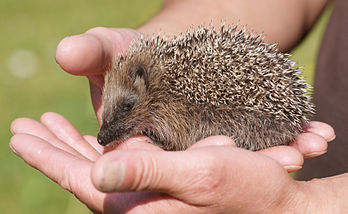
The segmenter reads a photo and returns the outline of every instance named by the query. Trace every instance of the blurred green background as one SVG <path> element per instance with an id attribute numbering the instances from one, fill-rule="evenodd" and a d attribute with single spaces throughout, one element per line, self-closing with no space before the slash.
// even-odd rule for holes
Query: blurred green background
<path id="1" fill-rule="evenodd" d="M 0 150 L 0 207 L 1 213 L 51 213 L 70 214 L 89 213 L 89 210 L 69 193 L 63 190 L 36 170 L 32 169 L 10 151 L 8 144 L 11 135 L 9 128 L 11 121 L 18 117 L 30 117 L 38 120 L 43 112 L 52 111 L 60 113 L 70 120 L 83 134 L 96 135 L 98 128 L 90 101 L 88 83 L 85 78 L 72 76 L 62 71 L 54 60 L 55 49 L 60 40 L 66 36 L 81 33 L 93 27 L 99 26 L 112 27 L 126 27 L 135 28 L 155 14 L 160 8 L 161 0 L 146 1 L 142 0 L 102 0 L 98 1 L 88 0 L 62 0 L 58 1 L 50 0 L 0 0 L 0 104 L 1 111 L 0 122 L 0 137 L 1 141 Z M 293 53 L 293 59 L 303 68 L 306 79 L 311 82 L 319 43 L 330 10 L 328 9 L 306 39 Z"/>

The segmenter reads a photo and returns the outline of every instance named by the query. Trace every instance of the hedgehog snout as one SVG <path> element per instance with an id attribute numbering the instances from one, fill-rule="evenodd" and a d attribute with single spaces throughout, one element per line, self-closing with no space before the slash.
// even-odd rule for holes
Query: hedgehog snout
<path id="1" fill-rule="evenodd" d="M 99 144 L 104 146 L 107 145 L 107 142 L 100 133 L 98 133 L 97 140 Z"/>
<path id="2" fill-rule="evenodd" d="M 99 144 L 104 146 L 110 143 L 120 137 L 119 127 L 119 125 L 115 123 L 111 123 L 111 124 L 104 122 L 103 123 L 97 136 L 97 140 Z"/>
<path id="3" fill-rule="evenodd" d="M 105 130 L 101 128 L 101 129 L 97 136 L 97 140 L 99 144 L 104 146 L 112 142 L 115 138 L 114 133 L 109 132 L 111 131 Z"/>
<path id="4" fill-rule="evenodd" d="M 133 134 L 135 125 L 128 121 L 123 118 L 118 117 L 116 118 L 115 118 L 110 122 L 103 121 L 103 123 L 97 136 L 97 140 L 99 144 L 104 146 L 114 141 L 121 141 L 123 140 L 132 134 Z"/>

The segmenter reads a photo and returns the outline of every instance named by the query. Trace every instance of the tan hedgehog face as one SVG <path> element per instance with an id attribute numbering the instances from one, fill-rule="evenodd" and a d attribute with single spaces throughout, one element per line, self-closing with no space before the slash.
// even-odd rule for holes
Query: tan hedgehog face
<path id="1" fill-rule="evenodd" d="M 150 116 L 148 112 L 146 102 L 144 102 L 146 95 L 146 91 L 148 87 L 148 77 L 146 69 L 143 65 L 125 65 L 112 70 L 107 73 L 105 77 L 105 82 L 103 96 L 103 103 L 104 105 L 102 119 L 102 125 L 98 137 L 99 144 L 106 145 L 113 141 L 121 141 L 132 135 L 138 134 L 142 134 L 143 130 L 146 125 L 143 121 L 148 121 Z"/>

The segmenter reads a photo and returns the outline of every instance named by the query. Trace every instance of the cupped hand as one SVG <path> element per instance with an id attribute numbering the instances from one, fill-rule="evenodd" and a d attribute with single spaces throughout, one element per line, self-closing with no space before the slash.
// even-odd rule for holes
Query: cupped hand
<path id="1" fill-rule="evenodd" d="M 166 152 L 148 143 L 143 136 L 134 137 L 117 147 L 118 151 L 113 151 L 103 155 L 107 151 L 115 149 L 108 147 L 104 148 L 99 145 L 94 136 L 81 136 L 75 128 L 63 117 L 54 113 L 47 113 L 42 116 L 41 123 L 24 117 L 16 120 L 12 123 L 11 129 L 14 134 L 10 144 L 14 151 L 29 164 L 42 172 L 47 176 L 72 193 L 94 211 L 108 213 L 136 212 L 141 213 L 154 211 L 159 212 L 197 212 L 216 211 L 223 208 L 230 199 L 229 204 L 242 205 L 242 199 L 237 199 L 237 194 L 244 190 L 238 186 L 248 186 L 263 179 L 285 181 L 276 183 L 280 185 L 287 184 L 288 188 L 279 188 L 285 191 L 295 184 L 282 167 L 289 172 L 299 170 L 303 163 L 303 157 L 314 157 L 325 153 L 327 148 L 327 142 L 333 139 L 335 135 L 332 128 L 328 124 L 317 122 L 311 122 L 308 127 L 307 132 L 299 135 L 291 145 L 274 147 L 254 153 L 233 147 L 234 143 L 228 138 L 221 136 L 215 136 L 202 140 L 184 152 Z M 64 70 L 72 74 L 87 76 L 90 82 L 90 87 L 93 104 L 99 122 L 101 117 L 103 78 L 104 73 L 112 64 L 114 59 L 128 48 L 131 41 L 138 38 L 141 34 L 136 31 L 129 29 L 94 28 L 83 34 L 69 37 L 62 40 L 57 49 L 56 56 L 57 61 Z M 128 191 L 131 193 L 103 193 L 109 191 Z M 252 189 L 256 195 L 262 194 L 262 190 Z M 207 197 L 202 198 L 203 193 L 208 193 Z M 202 175 L 208 179 L 199 179 Z M 226 187 L 223 192 L 221 187 Z M 93 174 L 93 185 L 91 180 Z"/>
<path id="2" fill-rule="evenodd" d="M 257 192 L 250 193 L 261 197 L 263 193 L 268 197 L 270 193 L 278 188 L 266 185 L 275 185 L 286 192 L 288 188 L 297 188 L 282 166 L 289 171 L 296 170 L 303 162 L 302 155 L 314 156 L 325 153 L 328 141 L 334 137 L 334 133 L 331 127 L 326 124 L 318 122 L 311 122 L 307 132 L 299 136 L 292 146 L 283 146 L 275 147 L 255 153 L 234 147 L 233 141 L 223 136 L 213 136 L 200 141 L 186 151 L 180 152 L 166 152 L 155 146 L 148 143 L 142 136 L 134 137 L 118 147 L 116 151 L 112 151 L 103 155 L 105 149 L 99 145 L 94 136 L 81 136 L 77 130 L 63 117 L 55 113 L 45 113 L 41 118 L 41 122 L 25 118 L 19 118 L 12 123 L 11 128 L 14 135 L 11 140 L 10 144 L 14 151 L 29 164 L 56 182 L 63 188 L 68 190 L 94 211 L 109 213 L 132 212 L 136 213 L 170 211 L 198 212 L 215 211 L 227 205 L 228 200 L 235 205 L 252 201 L 253 197 L 244 201 L 236 194 L 249 189 Z M 271 191 L 258 190 L 260 184 Z M 115 193 L 104 193 L 99 190 L 106 192 L 115 191 Z M 92 174 L 94 185 L 90 182 Z M 131 193 L 116 193 L 118 191 Z M 286 189 L 282 185 L 288 185 Z"/>

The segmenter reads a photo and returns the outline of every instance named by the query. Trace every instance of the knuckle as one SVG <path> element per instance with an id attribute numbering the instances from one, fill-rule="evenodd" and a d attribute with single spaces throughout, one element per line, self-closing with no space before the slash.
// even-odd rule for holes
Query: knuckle
<path id="1" fill-rule="evenodd" d="M 197 171 L 197 175 L 198 182 L 197 180 L 198 188 L 203 192 L 213 192 L 218 190 L 222 183 L 222 177 L 224 176 L 221 176 L 222 171 L 220 165 L 221 167 L 221 163 L 218 158 L 219 157 L 211 156 L 209 158 L 205 158 L 204 162 L 203 162 L 198 166 Z"/>
<path id="2" fill-rule="evenodd" d="M 109 28 L 105 27 L 95 27 L 91 29 L 87 31 L 86 30 L 86 34 L 97 35 L 102 36 L 106 38 L 111 38 L 116 41 L 120 41 L 124 40 L 124 38 L 122 34 L 118 31 L 115 31 Z"/>
<path id="3" fill-rule="evenodd" d="M 62 188 L 70 192 L 74 192 L 73 187 L 76 187 L 76 185 L 74 185 L 75 180 L 76 180 L 73 175 L 74 175 L 72 172 L 73 163 L 68 163 L 70 164 L 66 164 L 62 170 L 62 172 L 61 176 L 58 177 L 57 182 Z M 52 166 L 58 168 L 60 168 L 57 166 Z M 58 162 L 57 165 L 59 164 Z"/>
<path id="4" fill-rule="evenodd" d="M 109 28 L 103 27 L 95 27 L 85 32 L 87 33 L 84 33 L 93 36 L 94 36 L 98 39 L 100 39 L 102 38 L 104 45 L 107 45 L 108 47 L 112 47 L 117 49 L 122 42 L 126 40 L 127 36 L 125 35 L 120 31 L 116 31 Z"/>
<path id="5" fill-rule="evenodd" d="M 135 181 L 133 185 L 133 189 L 137 191 L 146 190 L 152 187 L 158 186 L 157 185 L 161 176 L 158 170 L 158 167 L 156 162 L 155 159 L 150 156 L 141 156 L 141 157 L 138 163 L 142 164 L 139 168 L 138 166 L 137 169 L 135 176 Z"/>
<path id="6" fill-rule="evenodd" d="M 110 29 L 105 27 L 95 27 L 93 28 L 92 28 L 86 31 L 86 33 L 92 33 L 90 34 L 99 33 L 106 33 L 110 32 Z"/>
<path id="7" fill-rule="evenodd" d="M 65 169 L 64 174 L 64 176 L 60 177 L 57 181 L 57 182 L 62 188 L 71 192 L 71 189 L 70 176 L 66 174 L 68 173 Z"/>

